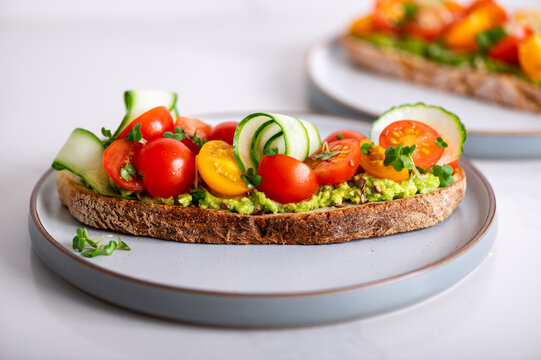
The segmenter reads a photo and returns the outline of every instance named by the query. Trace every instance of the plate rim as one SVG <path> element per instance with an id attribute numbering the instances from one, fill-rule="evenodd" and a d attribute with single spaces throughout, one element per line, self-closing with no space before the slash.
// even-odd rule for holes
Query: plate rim
<path id="1" fill-rule="evenodd" d="M 317 82 L 313 73 L 312 73 L 310 65 L 315 53 L 329 48 L 338 43 L 341 35 L 337 35 L 320 40 L 312 44 L 305 53 L 303 63 L 304 61 L 304 73 L 310 84 L 327 97 L 349 110 L 374 119 L 380 118 L 379 115 L 361 107 L 354 105 L 348 103 L 327 91 L 323 86 Z M 525 137 L 536 137 L 541 136 L 541 130 L 523 131 L 497 131 L 485 130 L 467 129 L 469 134 L 477 136 L 488 136 Z M 507 109 L 513 110 L 513 108 L 505 107 Z M 488 103 L 490 102 L 482 101 Z"/>
<path id="2" fill-rule="evenodd" d="M 43 186 L 45 182 L 55 170 L 49 169 L 40 177 L 32 191 L 29 202 L 29 214 L 33 224 L 41 235 L 54 247 L 62 253 L 81 265 L 85 265 L 101 273 L 126 281 L 145 286 L 183 293 L 238 298 L 283 298 L 306 297 L 329 295 L 370 288 L 386 285 L 427 273 L 455 260 L 479 243 L 493 225 L 495 221 L 496 207 L 496 198 L 492 187 L 486 178 L 469 159 L 462 157 L 461 162 L 467 169 L 469 173 L 474 173 L 479 179 L 488 196 L 488 203 L 487 215 L 475 235 L 462 246 L 443 258 L 413 270 L 378 280 L 319 290 L 267 293 L 236 292 L 198 289 L 157 283 L 147 280 L 140 279 L 101 267 L 64 247 L 45 229 L 37 210 L 37 201 Z M 364 123 L 370 125 L 368 121 L 346 116 L 339 116 L 307 111 L 288 111 L 294 114 L 304 114 L 329 118 L 338 118 L 345 120 Z M 217 112 L 196 114 L 200 117 L 224 117 L 230 114 L 238 114 L 239 112 Z"/>

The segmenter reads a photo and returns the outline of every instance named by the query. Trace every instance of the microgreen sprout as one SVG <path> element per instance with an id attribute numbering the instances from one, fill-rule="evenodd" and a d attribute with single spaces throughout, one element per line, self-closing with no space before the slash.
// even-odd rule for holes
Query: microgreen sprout
<path id="1" fill-rule="evenodd" d="M 322 150 L 320 153 L 313 155 L 315 159 L 320 159 L 323 161 L 329 160 L 331 158 L 341 153 L 339 152 L 341 151 L 337 150 L 331 152 L 328 143 L 324 141 L 322 146 Z"/>
<path id="2" fill-rule="evenodd" d="M 130 251 L 131 250 L 129 246 L 121 240 L 117 234 L 118 244 L 115 240 L 111 240 L 108 244 L 104 243 L 105 239 L 114 238 L 114 235 L 109 235 L 93 238 L 89 238 L 88 233 L 86 228 L 82 229 L 77 227 L 76 231 L 76 235 L 73 239 L 72 246 L 75 251 L 81 252 L 84 257 L 95 257 L 101 255 L 109 256 L 117 249 Z"/>
<path id="3" fill-rule="evenodd" d="M 186 138 L 190 138 L 197 147 L 201 148 L 207 141 L 205 138 L 204 140 L 197 136 L 197 128 L 196 130 L 194 134 L 195 135 L 187 135 L 181 127 L 177 126 L 174 129 L 175 133 L 170 132 L 166 132 L 162 135 L 166 138 L 172 138 L 176 140 L 181 141 Z"/>
<path id="4" fill-rule="evenodd" d="M 452 176 L 453 172 L 453 168 L 449 165 L 444 165 L 442 166 L 438 165 L 434 165 L 432 168 L 432 173 L 439 178 L 440 182 L 440 187 L 444 187 L 450 185 L 454 183 L 454 177 Z"/>
<path id="5" fill-rule="evenodd" d="M 261 184 L 262 180 L 261 176 L 256 174 L 256 172 L 253 168 L 249 168 L 246 173 L 246 174 L 241 175 L 241 179 L 245 182 L 248 188 L 250 189 Z"/>
<path id="6" fill-rule="evenodd" d="M 361 147 L 361 153 L 364 155 L 370 155 L 370 151 L 368 150 L 375 144 L 372 142 L 368 143 L 363 143 Z"/>
<path id="7" fill-rule="evenodd" d="M 124 180 L 129 181 L 131 180 L 131 176 L 137 174 L 137 172 L 133 164 L 129 163 L 124 167 L 120 168 L 119 173 L 120 171 L 120 175 Z"/>
<path id="8" fill-rule="evenodd" d="M 128 142 L 140 142 L 143 140 L 143 136 L 141 130 L 140 130 L 142 125 L 143 124 L 139 123 L 134 125 L 134 126 L 129 132 L 126 138 L 124 139 Z"/>
<path id="9" fill-rule="evenodd" d="M 401 171 L 405 168 L 412 171 L 417 177 L 421 177 L 421 173 L 415 165 L 413 160 L 412 155 L 415 150 L 417 146 L 415 144 L 410 146 L 403 146 L 400 144 L 388 147 L 385 151 L 385 155 L 384 166 L 391 166 L 397 171 Z"/>
<path id="10" fill-rule="evenodd" d="M 206 193 L 202 190 L 198 188 L 192 188 L 190 191 L 190 193 L 192 197 L 192 204 L 197 205 L 201 202 L 200 201 L 206 198 Z"/>
<path id="11" fill-rule="evenodd" d="M 101 130 L 101 134 L 108 139 L 102 142 L 104 143 L 105 147 L 109 146 L 114 140 L 113 137 L 111 130 L 109 130 L 104 127 L 102 127 Z"/>
<path id="12" fill-rule="evenodd" d="M 447 144 L 441 137 L 437 137 L 435 141 L 435 143 L 440 149 L 449 147 L 448 146 L 448 142 Z"/>
<path id="13" fill-rule="evenodd" d="M 344 139 L 344 136 L 340 133 L 339 133 L 336 135 L 337 139 L 342 140 Z"/>

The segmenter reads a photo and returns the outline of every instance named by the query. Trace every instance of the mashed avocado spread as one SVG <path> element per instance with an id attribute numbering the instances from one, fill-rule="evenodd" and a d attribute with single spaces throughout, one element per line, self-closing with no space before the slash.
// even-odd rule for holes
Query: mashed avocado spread
<path id="1" fill-rule="evenodd" d="M 351 181 L 334 186 L 321 186 L 313 197 L 307 200 L 297 203 L 282 204 L 267 198 L 265 194 L 255 189 L 247 196 L 232 198 L 226 198 L 215 196 L 205 189 L 200 189 L 204 194 L 204 198 L 199 200 L 199 208 L 214 209 L 235 212 L 242 214 L 256 214 L 261 212 L 270 213 L 284 213 L 305 212 L 316 209 L 345 204 L 358 204 L 369 202 L 389 201 L 413 196 L 417 194 L 425 194 L 435 191 L 440 185 L 440 179 L 431 173 L 419 177 L 412 174 L 409 179 L 399 182 L 395 182 L 391 180 L 376 178 L 366 173 L 356 175 Z M 150 203 L 188 206 L 193 203 L 193 196 L 189 193 L 179 195 L 176 199 L 171 197 L 167 199 L 144 197 L 140 200 Z"/>

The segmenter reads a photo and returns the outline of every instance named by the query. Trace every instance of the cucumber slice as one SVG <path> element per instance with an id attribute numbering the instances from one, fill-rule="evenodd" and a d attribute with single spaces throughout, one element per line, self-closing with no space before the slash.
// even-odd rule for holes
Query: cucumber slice
<path id="1" fill-rule="evenodd" d="M 316 126 L 309 122 L 304 120 L 300 119 L 308 134 L 310 146 L 309 147 L 308 157 L 309 156 L 321 148 L 321 138 L 318 130 Z"/>
<path id="2" fill-rule="evenodd" d="M 103 168 L 102 161 L 104 146 L 102 141 L 91 132 L 77 127 L 72 133 L 57 155 L 52 164 L 52 168 L 56 170 L 61 170 L 66 169 L 77 175 L 97 193 L 106 196 L 121 197 L 110 184 L 109 177 Z"/>
<path id="3" fill-rule="evenodd" d="M 281 114 L 261 113 L 250 114 L 240 122 L 236 129 L 233 144 L 233 152 L 241 170 L 245 172 L 250 168 L 257 169 L 257 163 L 252 157 L 252 149 L 257 152 L 254 157 L 261 159 L 263 153 L 259 151 L 263 143 L 263 147 L 268 142 L 263 142 L 260 135 L 259 140 L 256 146 L 254 137 L 257 132 L 260 134 L 265 130 L 259 130 L 267 121 L 272 121 L 271 125 L 265 125 L 264 129 L 275 124 L 281 129 L 284 144 L 282 149 L 284 154 L 295 158 L 301 161 L 305 160 L 309 152 L 309 139 L 307 131 L 300 120 L 290 116 Z M 270 137 L 275 134 L 274 130 L 267 129 L 268 135 L 272 134 Z"/>
<path id="4" fill-rule="evenodd" d="M 416 120 L 424 123 L 436 130 L 448 145 L 444 152 L 442 157 L 437 164 L 440 165 L 447 164 L 459 158 L 463 150 L 463 145 L 467 137 L 467 133 L 465 127 L 456 115 L 440 107 L 417 103 L 418 104 L 396 106 L 392 108 L 381 115 L 372 125 L 370 133 L 370 138 L 377 146 L 379 143 L 379 138 L 381 133 L 387 126 L 396 121 L 403 120 Z"/>
<path id="5" fill-rule="evenodd" d="M 251 152 L 250 154 L 253 161 L 257 166 L 260 160 L 264 153 L 264 148 L 269 139 L 277 135 L 281 136 L 283 133 L 280 126 L 276 124 L 273 120 L 269 120 L 264 123 L 258 128 L 254 134 L 251 144 Z"/>
<path id="6" fill-rule="evenodd" d="M 168 108 L 174 120 L 179 116 L 176 106 L 177 98 L 177 93 L 160 90 L 130 90 L 124 92 L 124 98 L 126 109 L 126 113 L 120 125 L 113 135 L 114 140 L 130 123 L 130 122 L 145 112 L 157 106 L 164 106 Z"/>

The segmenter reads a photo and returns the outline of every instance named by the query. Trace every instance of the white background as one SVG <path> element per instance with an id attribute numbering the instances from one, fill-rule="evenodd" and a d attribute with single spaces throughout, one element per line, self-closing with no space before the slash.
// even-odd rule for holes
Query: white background
<path id="1" fill-rule="evenodd" d="M 303 55 L 310 44 L 338 33 L 369 4 L 362 1 L 171 1 L 28 1 L 0 0 L 0 116 L 3 145 L 0 154 L 1 223 L 0 272 L 0 359 L 140 358 L 206 358 L 265 359 L 283 358 L 470 359 L 537 359 L 541 358 L 541 160 L 506 161 L 473 159 L 495 188 L 500 223 L 498 238 L 490 256 L 471 275 L 442 294 L 407 309 L 380 316 L 333 325 L 283 330 L 236 330 L 191 326 L 147 317 L 116 308 L 79 292 L 50 271 L 32 251 L 27 229 L 29 195 L 36 181 L 48 168 L 54 156 L 74 127 L 83 127 L 97 132 L 102 125 L 114 129 L 123 114 L 122 92 L 129 88 L 157 88 L 178 91 L 180 111 L 185 114 L 235 110 L 307 110 Z M 533 0 L 520 2 L 526 6 L 540 5 Z"/>

